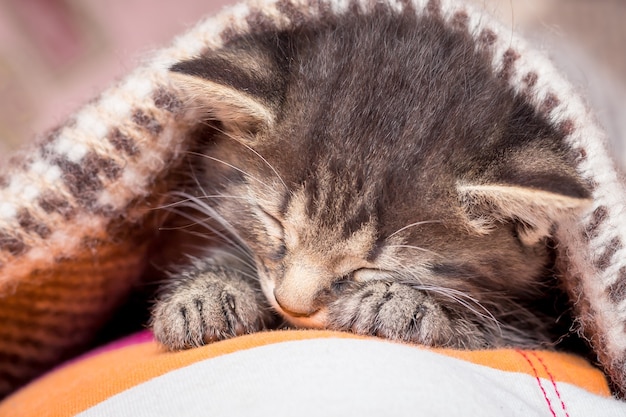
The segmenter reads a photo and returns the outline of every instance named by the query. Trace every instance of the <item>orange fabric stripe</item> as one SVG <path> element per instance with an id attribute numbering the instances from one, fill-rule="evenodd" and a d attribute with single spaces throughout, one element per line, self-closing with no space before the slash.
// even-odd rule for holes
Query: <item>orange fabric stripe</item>
<path id="1" fill-rule="evenodd" d="M 142 343 L 107 352 L 64 367 L 44 377 L 0 403 L 0 416 L 51 417 L 72 416 L 93 406 L 120 392 L 165 373 L 191 364 L 195 362 L 238 351 L 280 342 L 320 338 L 363 338 L 348 333 L 325 331 L 296 330 L 267 332 L 244 336 L 181 352 L 166 352 L 154 342 Z M 521 351 L 505 350 L 465 351 L 449 349 L 431 349 L 438 353 L 505 371 L 522 372 L 549 380 L 571 383 L 603 396 L 611 396 L 603 374 L 582 359 L 573 355 L 535 350 L 527 356 L 531 361 L 524 359 Z"/>

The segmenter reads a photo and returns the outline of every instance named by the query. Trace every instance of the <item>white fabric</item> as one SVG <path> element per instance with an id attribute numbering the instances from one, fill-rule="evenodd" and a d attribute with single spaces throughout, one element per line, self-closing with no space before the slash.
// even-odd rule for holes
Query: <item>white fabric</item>
<path id="1" fill-rule="evenodd" d="M 526 374 L 501 371 L 444 356 L 428 351 L 382 341 L 341 339 L 314 339 L 274 344 L 242 351 L 207 360 L 173 371 L 127 390 L 81 413 L 80 417 L 125 416 L 148 416 L 152 417 L 251 416 L 293 417 L 320 416 L 478 416 L 482 417 L 585 416 L 626 416 L 626 403 L 594 395 L 570 384 L 556 383 L 558 396 L 551 381 L 543 380 L 540 388 L 536 378 Z"/>

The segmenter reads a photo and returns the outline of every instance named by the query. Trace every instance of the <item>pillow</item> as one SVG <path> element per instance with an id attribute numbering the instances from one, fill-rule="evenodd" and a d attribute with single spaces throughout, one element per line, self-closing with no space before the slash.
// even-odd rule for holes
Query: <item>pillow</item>
<path id="1" fill-rule="evenodd" d="M 422 415 L 539 416 L 603 416 L 626 415 L 626 404 L 610 398 L 610 392 L 603 374 L 580 358 L 569 354 L 544 351 L 500 350 L 468 351 L 425 348 L 337 332 L 289 330 L 252 334 L 185 351 L 167 352 L 155 342 L 149 332 L 140 333 L 107 346 L 62 366 L 17 392 L 0 404 L 0 416 L 174 416 L 227 415 L 231 416 L 268 415 Z"/>

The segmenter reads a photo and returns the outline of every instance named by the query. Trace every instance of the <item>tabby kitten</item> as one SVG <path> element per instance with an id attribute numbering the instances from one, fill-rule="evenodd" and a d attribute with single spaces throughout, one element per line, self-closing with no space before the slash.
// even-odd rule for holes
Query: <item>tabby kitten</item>
<path id="1" fill-rule="evenodd" d="M 195 189 L 176 192 L 182 206 L 194 206 L 185 216 L 201 223 L 210 242 L 189 266 L 174 274 L 154 307 L 152 325 L 157 339 L 171 349 L 187 348 L 281 324 L 278 316 L 295 327 L 336 329 L 431 345 L 470 348 L 505 346 L 529 347 L 553 343 L 561 334 L 557 318 L 567 310 L 560 302 L 552 265 L 551 235 L 555 224 L 565 217 L 577 216 L 590 195 L 571 165 L 562 135 L 510 88 L 490 67 L 491 55 L 476 48 L 468 32 L 450 29 L 438 17 L 377 11 L 366 15 L 349 15 L 279 32 L 266 31 L 229 40 L 223 48 L 171 67 L 172 80 L 187 98 L 188 112 L 198 125 L 199 149 Z"/>

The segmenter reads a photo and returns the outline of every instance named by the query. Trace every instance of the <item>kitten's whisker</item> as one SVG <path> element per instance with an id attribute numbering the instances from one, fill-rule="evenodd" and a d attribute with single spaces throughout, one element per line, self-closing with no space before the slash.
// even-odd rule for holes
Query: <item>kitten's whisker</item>
<path id="1" fill-rule="evenodd" d="M 417 289 L 433 292 L 451 299 L 458 303 L 479 317 L 486 319 L 494 323 L 500 333 L 502 333 L 501 324 L 493 314 L 481 303 L 475 298 L 461 291 L 446 287 L 424 285 L 418 287 L 414 286 Z"/>
<path id="2" fill-rule="evenodd" d="M 239 242 L 233 239 L 208 223 L 188 213 L 181 211 L 172 211 L 176 214 L 192 222 L 192 225 L 186 225 L 185 228 L 193 226 L 198 225 L 206 229 L 214 235 L 219 238 L 225 243 L 227 243 L 234 248 L 241 250 L 242 252 L 248 250 L 245 246 Z M 195 236 L 199 236 L 209 239 L 213 236 L 208 236 L 199 232 L 187 230 L 184 231 Z M 182 231 L 182 228 L 178 229 Z M 175 230 L 177 229 L 171 228 Z"/>
<path id="3" fill-rule="evenodd" d="M 246 148 L 257 156 L 271 169 L 278 179 L 282 184 L 285 190 L 289 190 L 286 184 L 278 172 L 274 167 L 274 166 L 269 163 L 269 161 L 250 146 L 239 140 L 233 135 L 218 127 L 211 126 L 216 130 L 225 136 L 237 142 Z"/>
<path id="4" fill-rule="evenodd" d="M 246 249 L 238 245 L 234 244 L 230 242 L 223 242 L 229 245 L 225 248 L 231 249 L 228 252 L 230 256 L 236 258 L 240 263 L 246 267 L 251 270 L 256 270 L 256 265 L 250 253 L 248 253 Z M 199 245 L 195 247 L 201 251 L 206 251 L 207 247 Z M 202 234 L 197 232 L 187 232 L 194 235 L 202 237 Z M 210 253 L 213 253 L 212 249 Z"/>
<path id="5" fill-rule="evenodd" d="M 412 284 L 417 281 L 420 285 L 425 285 L 422 280 L 420 276 L 403 263 L 397 260 L 395 262 L 396 267 L 400 268 L 403 272 L 403 276 L 409 277 L 409 283 Z"/>
<path id="6" fill-rule="evenodd" d="M 229 256 L 234 258 L 238 260 L 238 262 L 248 269 L 248 271 L 256 271 L 256 265 L 250 254 L 247 253 L 241 248 L 237 246 L 229 246 L 225 248 L 233 249 L 233 251 L 222 249 L 222 251 L 228 253 Z M 206 251 L 206 246 L 200 245 L 189 245 L 190 248 L 194 248 L 202 252 L 203 250 Z M 200 233 L 191 231 L 186 233 L 200 237 L 204 236 Z M 215 248 L 211 248 L 210 254 L 215 254 Z M 198 258 L 195 257 L 190 255 L 189 257 L 192 261 Z M 231 265 L 228 269 L 234 269 Z M 245 270 L 241 270 L 242 274 Z M 256 281 L 256 274 L 255 279 Z"/>
<path id="7" fill-rule="evenodd" d="M 191 205 L 185 203 L 194 203 L 195 201 L 208 200 L 229 199 L 247 201 L 251 200 L 251 198 L 247 196 L 238 195 L 220 194 L 216 194 L 208 195 L 206 194 L 197 196 L 193 196 L 193 200 L 186 192 L 172 191 L 169 195 L 178 197 L 182 199 L 177 201 L 160 206 L 159 208 L 165 208 L 165 209 L 178 206 L 179 205 L 184 205 L 191 208 Z M 265 204 L 271 205 L 272 201 L 263 199 L 258 197 L 254 197 L 257 201 L 267 203 Z"/>
<path id="8" fill-rule="evenodd" d="M 185 199 L 180 201 L 177 207 L 188 207 L 203 213 L 207 216 L 206 219 L 201 219 L 186 212 L 178 210 L 170 209 L 170 211 L 174 212 L 189 220 L 195 224 L 202 226 L 224 242 L 251 261 L 245 263 L 252 268 L 256 268 L 251 252 L 245 243 L 234 230 L 232 226 L 210 206 L 203 201 L 201 197 L 192 196 L 184 192 L 175 191 L 171 194 Z M 217 224 L 221 225 L 229 234 L 232 238 L 216 228 L 208 220 L 212 220 Z M 229 196 L 222 195 L 224 198 Z M 199 233 L 197 235 L 203 235 Z"/>
<path id="9" fill-rule="evenodd" d="M 259 279 L 258 275 L 242 269 L 240 268 L 229 267 L 229 269 L 253 281 L 258 281 Z M 245 265 L 248 266 L 247 262 Z"/>
<path id="10" fill-rule="evenodd" d="M 160 231 L 187 231 L 184 229 L 188 229 L 195 226 L 199 224 L 199 222 L 193 221 L 187 224 L 175 226 L 162 226 L 157 229 Z M 171 211 L 176 214 L 181 214 L 175 211 Z M 205 237 L 209 238 L 209 235 Z"/>
<path id="11" fill-rule="evenodd" d="M 412 245 L 399 244 L 397 245 L 389 245 L 386 247 L 393 248 L 402 248 L 413 249 L 432 254 L 439 257 L 444 257 L 444 256 L 436 252 L 420 247 Z"/>
<path id="12" fill-rule="evenodd" d="M 207 193 L 201 182 L 196 174 L 196 172 L 194 168 L 190 158 L 187 158 L 187 160 L 191 176 L 196 186 L 200 190 L 201 190 L 203 195 L 207 195 Z"/>
<path id="13" fill-rule="evenodd" d="M 248 197 L 241 196 L 221 194 L 214 194 L 212 195 L 202 195 L 194 197 L 200 200 L 221 199 L 225 199 L 229 198 L 234 199 L 240 199 L 244 200 Z M 166 209 L 179 206 L 190 202 L 194 202 L 189 197 L 184 199 L 165 204 L 151 209 L 152 210 L 157 210 Z M 174 195 L 178 192 L 173 192 L 170 194 Z"/>
<path id="14" fill-rule="evenodd" d="M 442 295 L 449 297 L 470 309 L 475 314 L 481 317 L 489 319 L 497 323 L 495 316 L 484 306 L 475 298 L 456 290 L 450 288 L 442 287 L 436 287 L 431 289 L 432 290 Z M 471 307 L 474 305 L 479 308 L 482 312 L 473 307 Z"/>
<path id="15" fill-rule="evenodd" d="M 224 253 L 228 256 L 235 258 L 237 260 L 251 271 L 256 271 L 257 269 L 256 263 L 251 252 L 247 251 L 245 252 L 239 251 L 236 253 L 231 252 L 224 248 L 213 248 L 211 251 L 212 254 L 220 253 Z M 244 257 L 239 256 L 243 255 Z"/>
<path id="16" fill-rule="evenodd" d="M 189 200 L 191 202 L 183 204 L 195 209 L 205 214 L 210 218 L 216 221 L 223 227 L 243 246 L 247 246 L 243 240 L 239 235 L 234 227 L 227 222 L 217 211 L 203 201 L 194 196 L 187 194 L 188 193 L 179 192 L 179 195 Z M 188 219 L 193 221 L 193 217 L 188 214 L 184 213 Z"/>
<path id="17" fill-rule="evenodd" d="M 188 154 L 197 156 L 217 162 L 225 165 L 233 169 L 254 180 L 267 187 L 267 184 L 256 177 L 247 172 L 242 169 L 231 164 L 218 158 L 212 157 L 212 156 L 193 151 L 187 151 Z"/>
<path id="18" fill-rule="evenodd" d="M 196 196 L 196 198 L 202 199 L 207 198 L 205 199 L 216 198 L 230 198 L 235 199 L 246 200 L 250 197 L 239 195 L 215 194 L 210 195 L 206 191 L 200 181 L 196 175 L 192 165 L 190 164 L 190 172 L 192 173 L 192 177 L 196 185 L 197 189 L 202 191 L 202 196 Z M 260 198 L 256 197 L 257 199 L 261 200 Z M 244 174 L 247 175 L 249 174 Z M 282 183 L 282 178 L 281 181 Z M 283 184 L 284 186 L 284 181 Z"/>
<path id="19" fill-rule="evenodd" d="M 416 272 L 411 270 L 402 263 L 397 261 L 395 266 L 402 270 L 402 274 L 407 278 L 399 280 L 400 282 L 411 287 L 421 291 L 431 292 L 439 294 L 453 300 L 467 309 L 477 316 L 488 320 L 494 323 L 500 333 L 502 333 L 501 324 L 493 314 L 479 301 L 474 297 L 459 290 L 451 288 L 426 284 L 422 280 Z"/>
<path id="20" fill-rule="evenodd" d="M 248 145 L 247 144 L 243 144 L 244 146 L 260 158 L 274 173 L 278 179 L 282 184 L 284 189 L 289 192 L 289 189 L 284 181 L 273 165 L 270 164 L 269 161 L 260 154 L 255 150 Z"/>
<path id="21" fill-rule="evenodd" d="M 440 220 L 429 220 L 427 221 L 421 221 L 410 224 L 403 227 L 390 234 L 390 235 L 385 238 L 389 239 L 405 230 L 409 228 L 426 224 L 440 223 L 444 223 Z"/>

